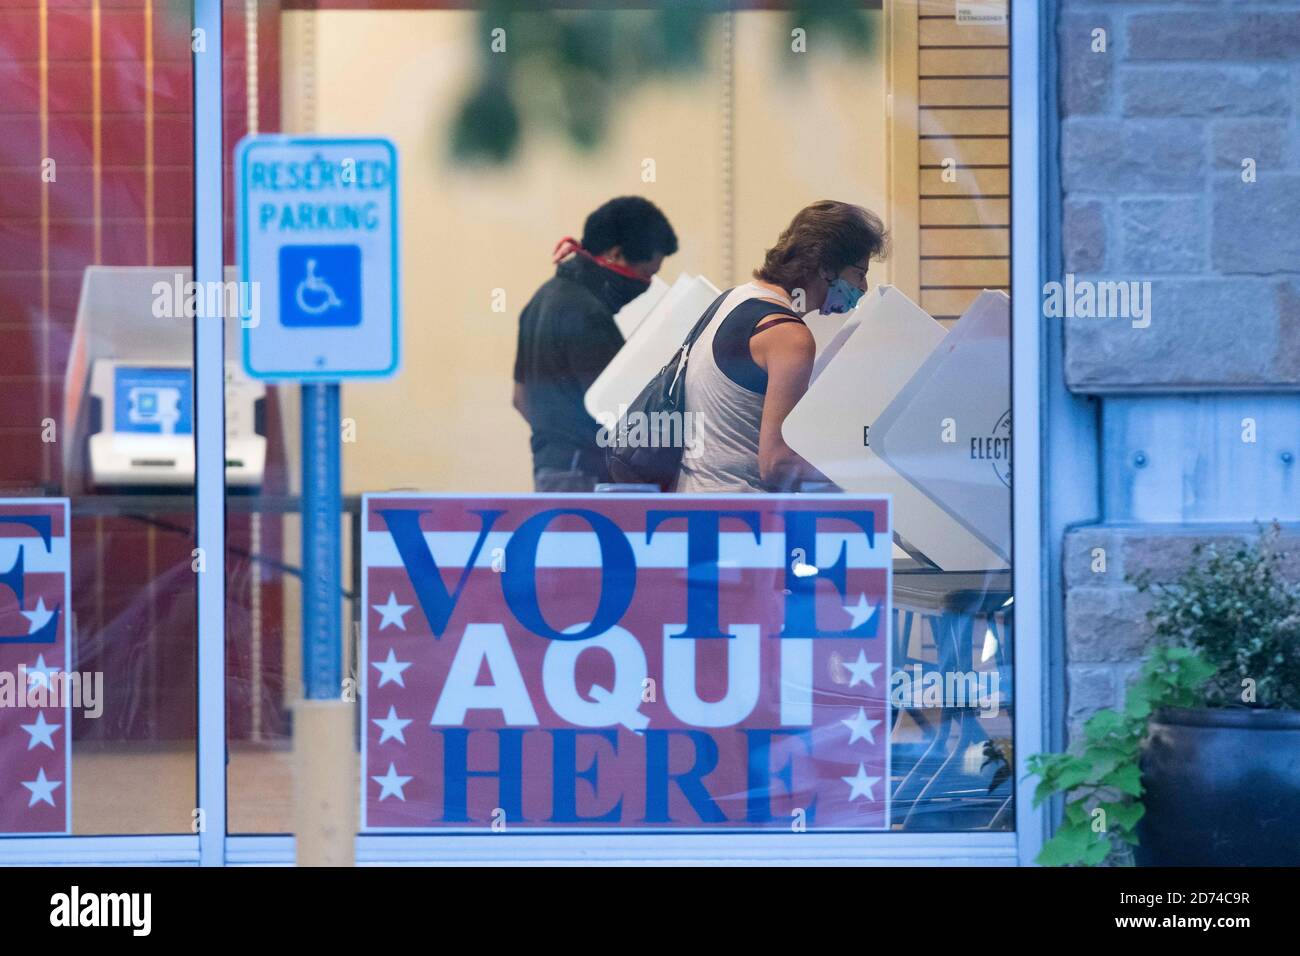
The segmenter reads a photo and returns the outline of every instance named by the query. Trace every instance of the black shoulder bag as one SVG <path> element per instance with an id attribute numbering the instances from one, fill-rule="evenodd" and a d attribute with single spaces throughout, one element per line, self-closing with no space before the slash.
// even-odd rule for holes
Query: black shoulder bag
<path id="1" fill-rule="evenodd" d="M 681 444 L 685 431 L 685 375 L 690 351 L 728 294 L 729 290 L 720 294 L 694 326 L 682 345 L 629 405 L 610 436 L 606 452 L 607 466 L 613 482 L 655 484 L 667 492 L 676 480 L 684 450 Z M 644 428 L 629 427 L 629 421 L 639 422 Z M 635 432 L 638 440 L 633 442 L 628 439 Z"/>

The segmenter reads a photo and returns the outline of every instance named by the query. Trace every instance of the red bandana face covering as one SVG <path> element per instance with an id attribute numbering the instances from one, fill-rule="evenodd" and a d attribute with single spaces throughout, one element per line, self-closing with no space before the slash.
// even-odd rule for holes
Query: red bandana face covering
<path id="1" fill-rule="evenodd" d="M 553 253 L 553 262 L 558 263 L 575 252 L 600 266 L 626 278 L 649 285 L 651 281 L 625 265 L 615 263 L 601 256 L 596 256 L 588 251 L 575 239 L 571 237 L 564 237 L 557 244 Z"/>

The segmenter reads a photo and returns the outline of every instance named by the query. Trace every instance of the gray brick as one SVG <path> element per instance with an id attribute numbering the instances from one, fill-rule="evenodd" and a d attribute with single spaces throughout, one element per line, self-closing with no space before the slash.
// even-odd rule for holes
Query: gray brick
<path id="1" fill-rule="evenodd" d="M 1062 182 L 1066 192 L 1091 190 L 1111 194 L 1118 192 L 1198 192 L 1204 185 L 1205 124 L 1193 121 L 1156 119 L 1133 121 L 1085 118 L 1070 118 L 1062 126 Z"/>
<path id="2" fill-rule="evenodd" d="M 1097 710 L 1114 706 L 1116 695 L 1116 681 L 1112 666 L 1072 665 L 1068 669 L 1068 716 L 1070 720 L 1082 723 Z"/>
<path id="3" fill-rule="evenodd" d="M 1143 573 L 1149 573 L 1153 581 L 1159 583 L 1172 583 L 1197 560 L 1193 550 L 1198 546 L 1207 546 L 1213 543 L 1221 549 L 1234 549 L 1253 535 L 1245 533 L 1233 535 L 1226 534 L 1210 535 L 1181 532 L 1165 533 L 1140 530 L 1124 534 L 1125 574 L 1130 577 Z"/>
<path id="4" fill-rule="evenodd" d="M 1151 635 L 1145 615 L 1151 604 L 1150 594 L 1140 594 L 1135 588 L 1092 588 L 1078 587 L 1067 591 L 1065 602 L 1067 657 L 1071 664 L 1078 664 L 1132 661 L 1145 656 Z"/>
<path id="5" fill-rule="evenodd" d="M 1222 120 L 1214 124 L 1212 135 L 1212 151 L 1215 164 L 1222 168 L 1230 168 L 1240 174 L 1243 158 L 1255 159 L 1257 176 L 1265 176 L 1291 164 L 1291 136 L 1289 124 L 1281 119 L 1243 119 L 1239 120 Z"/>
<path id="6" fill-rule="evenodd" d="M 1066 271 L 1075 272 L 1095 272 L 1104 269 L 1106 264 L 1107 230 L 1104 209 L 1101 203 L 1094 201 L 1077 202 L 1068 200 L 1063 206 L 1063 249 Z"/>
<path id="7" fill-rule="evenodd" d="M 1277 286 L 1277 303 L 1279 315 L 1279 336 L 1272 380 L 1277 384 L 1300 385 L 1300 280 L 1291 279 L 1279 282 Z"/>
<path id="8" fill-rule="evenodd" d="M 1287 581 L 1300 582 L 1300 532 L 1292 528 L 1285 528 L 1280 536 L 1278 547 L 1282 554 L 1281 573 Z"/>
<path id="9" fill-rule="evenodd" d="M 1184 67 L 1162 66 L 1128 68 L 1121 75 L 1122 112 L 1127 116 L 1163 116 L 1182 117 L 1288 115 L 1291 110 L 1291 91 L 1290 73 L 1278 67 Z"/>
<path id="10" fill-rule="evenodd" d="M 1089 526 L 1072 529 L 1066 533 L 1063 551 L 1063 575 L 1067 587 L 1081 586 L 1089 587 L 1123 586 L 1123 554 L 1120 536 L 1113 529 L 1102 526 Z M 1093 571 L 1094 559 L 1093 551 L 1098 548 L 1104 549 L 1105 571 Z"/>
<path id="11" fill-rule="evenodd" d="M 1108 109 L 1111 97 L 1113 63 L 1116 57 L 1112 44 L 1115 38 L 1111 18 L 1106 14 L 1082 13 L 1062 15 L 1058 31 L 1060 58 L 1060 103 L 1062 116 L 1102 113 Z M 1107 52 L 1094 52 L 1092 33 L 1097 28 L 1105 29 L 1107 38 Z"/>
<path id="12" fill-rule="evenodd" d="M 1152 282 L 1151 324 L 1146 328 L 1134 328 L 1128 319 L 1066 319 L 1066 379 L 1071 388 L 1086 392 L 1151 387 L 1236 387 L 1272 383 L 1274 361 L 1269 348 L 1225 348 L 1224 329 L 1231 329 L 1233 341 L 1274 342 L 1278 336 L 1278 297 L 1275 284 L 1265 280 L 1207 279 L 1157 279 Z"/>
<path id="13" fill-rule="evenodd" d="M 1127 56 L 1133 60 L 1252 60 L 1294 57 L 1300 48 L 1300 10 L 1239 10 L 1220 12 L 1187 9 L 1174 11 L 1135 14 L 1128 18 Z"/>
<path id="14" fill-rule="evenodd" d="M 1281 174 L 1261 177 L 1254 183 L 1242 182 L 1239 176 L 1223 179 L 1213 185 L 1213 203 L 1212 262 L 1217 270 L 1227 273 L 1271 274 L 1277 272 L 1300 272 L 1300 174 Z"/>
<path id="15" fill-rule="evenodd" d="M 1145 274 L 1156 273 L 1193 273 L 1204 271 L 1206 239 L 1208 228 L 1204 204 L 1198 196 L 1171 198 L 1126 200 L 1120 206 L 1120 227 L 1122 235 L 1122 267 L 1126 270 Z"/>

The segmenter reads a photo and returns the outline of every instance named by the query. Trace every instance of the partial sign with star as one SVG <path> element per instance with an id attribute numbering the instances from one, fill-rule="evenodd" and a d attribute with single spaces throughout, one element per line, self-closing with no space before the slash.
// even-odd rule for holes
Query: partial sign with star
<path id="1" fill-rule="evenodd" d="M 362 820 L 365 831 L 542 828 L 884 829 L 889 826 L 891 506 L 887 498 L 834 495 L 766 496 L 573 495 L 492 497 L 369 495 L 364 500 Z"/>
<path id="2" fill-rule="evenodd" d="M 41 498 L 37 499 L 0 499 L 0 834 L 67 834 L 71 825 L 70 797 L 71 777 L 69 734 L 73 703 L 62 678 L 71 672 L 69 630 L 70 582 L 69 511 L 67 499 Z"/>

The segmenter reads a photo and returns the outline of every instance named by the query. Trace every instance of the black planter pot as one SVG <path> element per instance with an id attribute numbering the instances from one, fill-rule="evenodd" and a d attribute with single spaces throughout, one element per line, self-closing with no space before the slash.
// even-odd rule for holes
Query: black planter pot
<path id="1" fill-rule="evenodd" d="M 1139 866 L 1300 866 L 1300 713 L 1242 709 L 1164 709 L 1153 716 L 1141 759 L 1146 814 L 1138 826 L 1139 845 L 1135 858 Z"/>

